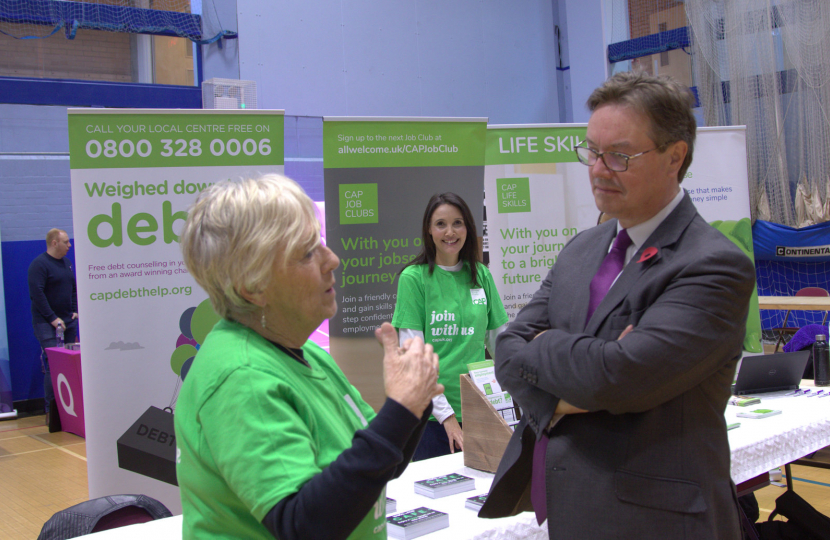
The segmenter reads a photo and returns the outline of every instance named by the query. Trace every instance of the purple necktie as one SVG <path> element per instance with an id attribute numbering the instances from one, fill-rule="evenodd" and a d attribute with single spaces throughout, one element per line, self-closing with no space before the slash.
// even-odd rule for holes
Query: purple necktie
<path id="1" fill-rule="evenodd" d="M 626 230 L 622 229 L 617 235 L 612 248 L 603 261 L 590 284 L 590 298 L 586 324 L 624 267 L 626 250 L 632 242 Z M 547 519 L 545 474 L 546 470 L 546 453 L 549 442 L 547 432 L 535 443 L 532 464 L 531 493 L 531 502 L 535 512 L 539 526 Z"/>
<path id="2" fill-rule="evenodd" d="M 535 512 L 538 524 L 540 525 L 547 519 L 545 469 L 545 456 L 549 441 L 549 436 L 545 433 L 535 444 L 534 449 L 532 463 L 531 494 L 530 493 L 531 502 Z"/>
<path id="3" fill-rule="evenodd" d="M 590 284 L 590 298 L 586 321 L 586 325 L 602 300 L 610 289 L 615 280 L 624 267 L 626 250 L 630 246 L 632 242 L 626 230 L 622 228 L 617 235 L 610 251 L 606 256 L 592 280 Z"/>

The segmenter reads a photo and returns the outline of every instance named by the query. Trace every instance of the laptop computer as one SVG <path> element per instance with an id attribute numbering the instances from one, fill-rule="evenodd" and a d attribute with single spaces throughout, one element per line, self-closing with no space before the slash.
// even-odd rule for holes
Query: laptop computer
<path id="1" fill-rule="evenodd" d="M 747 356 L 743 358 L 739 366 L 735 383 L 732 387 L 732 395 L 738 395 L 755 394 L 769 392 L 798 389 L 805 368 L 810 355 L 810 350 L 802 350 L 797 352 Z"/>

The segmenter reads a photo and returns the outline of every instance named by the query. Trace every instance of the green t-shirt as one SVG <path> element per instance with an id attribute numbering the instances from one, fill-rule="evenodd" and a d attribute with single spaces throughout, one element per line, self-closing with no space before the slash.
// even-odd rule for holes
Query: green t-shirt
<path id="1" fill-rule="evenodd" d="M 261 521 L 276 504 L 293 493 L 351 446 L 354 432 L 365 427 L 375 414 L 325 351 L 309 340 L 303 347 L 304 357 L 311 367 L 305 366 L 247 327 L 222 319 L 210 333 L 198 353 L 178 398 L 175 416 L 177 447 L 177 473 L 183 509 L 183 538 L 234 538 L 274 540 Z M 349 538 L 385 538 L 385 489 L 376 504 Z"/>
<path id="2" fill-rule="evenodd" d="M 459 375 L 467 372 L 467 363 L 484 360 L 486 332 L 501 326 L 509 320 L 489 270 L 483 264 L 477 264 L 478 288 L 471 287 L 469 270 L 466 264 L 460 271 L 450 272 L 436 266 L 431 276 L 428 265 L 415 265 L 405 268 L 399 278 L 397 301 L 392 321 L 393 327 L 417 330 L 424 332 L 425 342 L 432 344 L 440 360 L 440 371 L 439 382 L 445 386 L 445 395 L 460 422 L 462 418 L 461 412 Z"/>

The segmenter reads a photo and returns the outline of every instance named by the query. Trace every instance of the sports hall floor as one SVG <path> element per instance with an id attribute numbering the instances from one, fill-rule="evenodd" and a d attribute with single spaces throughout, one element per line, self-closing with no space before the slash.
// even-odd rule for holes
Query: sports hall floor
<path id="1" fill-rule="evenodd" d="M 45 419 L 42 415 L 13 420 L 0 421 L 0 537 L 4 540 L 35 540 L 44 522 L 55 512 L 88 499 L 86 448 L 83 438 L 65 432 L 49 433 L 44 423 Z M 795 491 L 821 512 L 830 517 L 830 470 L 792 466 Z M 765 520 L 774 507 L 774 501 L 785 489 L 771 485 L 756 492 L 761 510 L 761 520 Z M 830 463 L 830 450 L 824 449 L 816 457 Z"/>

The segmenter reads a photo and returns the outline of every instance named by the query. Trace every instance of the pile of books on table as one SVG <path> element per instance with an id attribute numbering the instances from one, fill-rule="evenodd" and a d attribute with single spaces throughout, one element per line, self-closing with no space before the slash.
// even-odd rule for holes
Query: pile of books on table
<path id="1" fill-rule="evenodd" d="M 414 488 L 415 493 L 432 498 L 439 498 L 475 489 L 475 483 L 474 479 L 457 473 L 453 473 L 447 475 L 416 481 Z"/>
<path id="2" fill-rule="evenodd" d="M 483 494 L 467 498 L 465 503 L 465 507 L 472 510 L 479 511 L 483 505 L 487 498 L 487 494 Z"/>

